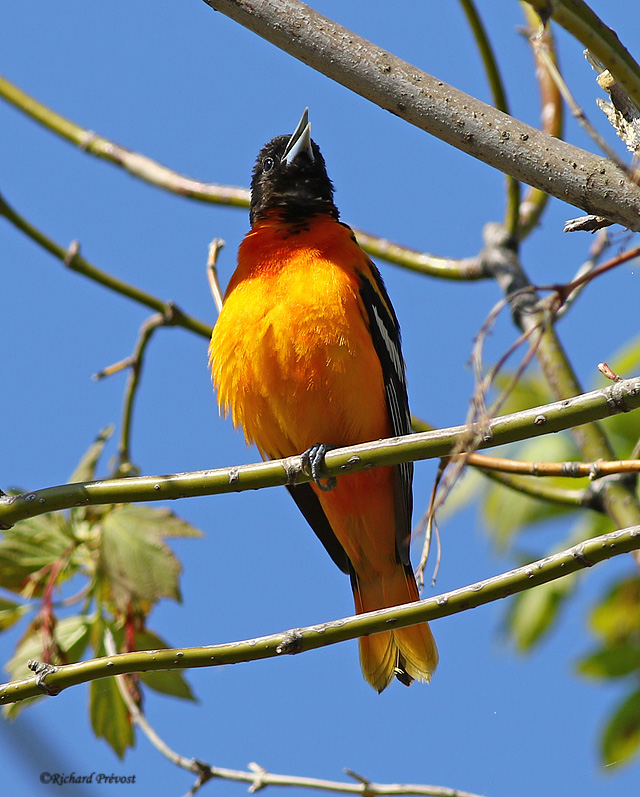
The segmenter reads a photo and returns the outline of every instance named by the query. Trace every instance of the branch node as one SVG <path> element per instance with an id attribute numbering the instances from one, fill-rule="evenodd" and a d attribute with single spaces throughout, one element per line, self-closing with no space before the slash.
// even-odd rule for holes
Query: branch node
<path id="1" fill-rule="evenodd" d="M 592 567 L 595 563 L 589 560 L 587 556 L 584 553 L 584 546 L 579 544 L 573 551 L 573 557 L 584 567 Z"/>
<path id="2" fill-rule="evenodd" d="M 249 788 L 249 793 L 254 793 L 261 790 L 267 786 L 266 777 L 269 773 L 266 769 L 254 762 L 249 762 L 248 769 L 256 775 L 256 776 Z"/>
<path id="3" fill-rule="evenodd" d="M 36 686 L 42 690 L 46 695 L 55 696 L 59 694 L 61 689 L 54 685 L 47 684 L 45 680 L 46 676 L 50 674 L 58 671 L 58 667 L 41 661 L 30 659 L 27 663 L 28 668 L 36 674 Z"/>
<path id="4" fill-rule="evenodd" d="M 300 455 L 285 458 L 282 462 L 283 468 L 286 474 L 286 485 L 293 485 L 297 484 L 299 476 L 304 475 L 304 470 Z"/>
<path id="5" fill-rule="evenodd" d="M 612 413 L 625 413 L 631 411 L 627 401 L 627 395 L 633 396 L 640 392 L 640 386 L 636 386 L 635 390 L 626 385 L 624 381 L 616 382 L 605 390 L 605 396 L 607 405 L 612 411 Z"/>
<path id="6" fill-rule="evenodd" d="M 596 215 L 587 215 L 571 219 L 566 221 L 563 230 L 564 233 L 579 231 L 583 231 L 594 232 L 603 228 L 610 226 L 615 223 L 603 217 Z"/>
<path id="7" fill-rule="evenodd" d="M 99 137 L 95 131 L 91 130 L 84 130 L 83 133 L 82 138 L 79 144 L 79 148 L 83 151 L 88 151 L 91 146 Z"/>
<path id="8" fill-rule="evenodd" d="M 363 776 L 348 768 L 344 769 L 345 774 L 360 783 L 366 787 L 371 784 L 371 780 Z"/>
<path id="9" fill-rule="evenodd" d="M 597 367 L 601 374 L 602 374 L 608 379 L 614 382 L 618 382 L 622 381 L 622 377 L 615 373 L 606 362 L 598 363 Z"/>
<path id="10" fill-rule="evenodd" d="M 64 257 L 63 262 L 66 267 L 73 269 L 75 259 L 79 256 L 80 252 L 80 243 L 76 238 L 69 246 Z"/>
<path id="11" fill-rule="evenodd" d="M 296 654 L 300 652 L 302 648 L 303 636 L 300 629 L 291 629 L 284 634 L 280 643 L 276 648 L 275 651 L 278 655 L 287 654 Z"/>

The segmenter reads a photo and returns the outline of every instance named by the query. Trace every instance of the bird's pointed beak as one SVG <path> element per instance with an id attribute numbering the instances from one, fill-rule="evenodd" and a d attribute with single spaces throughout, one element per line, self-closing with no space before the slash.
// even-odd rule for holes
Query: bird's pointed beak
<path id="1" fill-rule="evenodd" d="M 314 158 L 311 142 L 311 126 L 308 120 L 308 108 L 306 108 L 294 132 L 289 140 L 285 149 L 283 160 L 289 165 L 302 153 L 305 152 L 313 162 Z"/>

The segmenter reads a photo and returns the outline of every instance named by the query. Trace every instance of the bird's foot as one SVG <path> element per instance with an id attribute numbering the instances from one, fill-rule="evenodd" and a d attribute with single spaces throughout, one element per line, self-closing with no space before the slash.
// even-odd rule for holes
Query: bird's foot
<path id="1" fill-rule="evenodd" d="M 316 443 L 302 453 L 301 458 L 303 467 L 308 468 L 315 483 L 319 489 L 325 492 L 333 490 L 336 485 L 336 477 L 330 477 L 323 479 L 321 472 L 324 465 L 325 456 L 328 451 L 335 447 L 320 443 Z"/>

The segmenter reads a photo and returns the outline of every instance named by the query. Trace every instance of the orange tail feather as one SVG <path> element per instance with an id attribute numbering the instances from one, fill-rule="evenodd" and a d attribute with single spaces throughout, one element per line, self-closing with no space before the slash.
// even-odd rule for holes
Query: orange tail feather
<path id="1" fill-rule="evenodd" d="M 379 692 L 383 691 L 395 677 L 408 685 L 414 680 L 429 681 L 438 664 L 438 652 L 428 624 L 421 624 L 359 638 L 359 645 L 361 669 L 366 680 Z M 411 570 L 399 565 L 392 573 L 380 577 L 374 581 L 363 581 L 354 576 L 353 583 L 355 605 L 357 614 L 419 600 L 416 584 Z"/>

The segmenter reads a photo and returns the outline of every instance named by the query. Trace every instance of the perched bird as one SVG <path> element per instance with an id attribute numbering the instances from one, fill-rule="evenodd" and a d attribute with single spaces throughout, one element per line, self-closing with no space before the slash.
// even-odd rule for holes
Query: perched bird
<path id="1" fill-rule="evenodd" d="M 358 245 L 351 229 L 340 221 L 325 163 L 317 145 L 311 138 L 306 110 L 294 134 L 273 138 L 260 152 L 252 175 L 250 215 L 251 228 L 239 247 L 237 267 L 230 281 L 210 345 L 210 365 L 221 411 L 242 428 L 247 442 L 256 444 L 264 460 L 306 453 L 315 482 L 288 487 L 290 494 L 338 567 L 350 576 L 357 614 L 418 600 L 418 592 L 409 557 L 412 504 L 412 463 L 340 476 L 336 484 L 321 481 L 319 468 L 327 447 L 351 445 L 411 432 L 399 323 L 378 270 Z M 361 669 L 365 679 L 380 692 L 396 677 L 407 686 L 415 679 L 429 681 L 439 657 L 428 625 L 424 624 L 379 633 L 359 639 Z"/>

